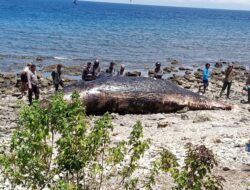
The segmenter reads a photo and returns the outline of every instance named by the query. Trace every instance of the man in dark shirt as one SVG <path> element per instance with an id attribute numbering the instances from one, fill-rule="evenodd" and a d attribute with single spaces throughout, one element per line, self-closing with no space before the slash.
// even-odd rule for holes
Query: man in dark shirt
<path id="1" fill-rule="evenodd" d="M 106 73 L 108 73 L 112 75 L 112 76 L 115 75 L 116 71 L 115 73 L 115 63 L 113 62 L 111 62 L 109 67 L 110 68 L 106 69 Z"/>
<path id="2" fill-rule="evenodd" d="M 93 80 L 93 76 L 91 71 L 91 67 L 92 63 L 90 62 L 88 62 L 86 67 L 84 69 L 82 73 L 82 80 L 88 81 Z"/>

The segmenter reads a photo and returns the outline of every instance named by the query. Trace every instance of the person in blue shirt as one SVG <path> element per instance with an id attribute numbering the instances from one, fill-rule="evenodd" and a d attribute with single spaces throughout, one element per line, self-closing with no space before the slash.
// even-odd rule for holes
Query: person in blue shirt
<path id="1" fill-rule="evenodd" d="M 200 88 L 203 87 L 204 91 L 203 89 L 203 93 L 205 93 L 208 86 L 209 86 L 209 82 L 210 70 L 209 72 L 210 65 L 208 62 L 205 66 L 205 67 L 203 71 L 203 79 L 202 77 L 203 81 L 203 85 L 201 86 L 200 86 L 199 90 L 200 92 Z"/>

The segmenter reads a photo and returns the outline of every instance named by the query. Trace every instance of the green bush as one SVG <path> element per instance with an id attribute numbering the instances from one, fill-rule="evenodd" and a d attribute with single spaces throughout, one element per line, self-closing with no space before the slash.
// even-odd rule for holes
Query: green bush
<path id="1" fill-rule="evenodd" d="M 155 183 L 155 179 L 157 175 L 159 175 L 160 171 L 164 172 L 169 173 L 173 179 L 175 186 L 174 184 L 173 190 L 200 190 L 204 189 L 211 190 L 223 190 L 223 186 L 222 182 L 225 180 L 221 177 L 212 175 L 212 170 L 217 163 L 212 152 L 203 145 L 197 146 L 193 146 L 190 142 L 186 146 L 186 155 L 183 167 L 180 167 L 175 156 L 170 152 L 168 150 L 164 149 L 160 152 L 160 156 L 154 161 L 152 163 L 152 168 L 145 187 L 148 189 L 152 189 L 152 187 Z"/>
<path id="2" fill-rule="evenodd" d="M 138 161 L 149 147 L 149 140 L 143 140 L 143 132 L 141 123 L 139 122 L 135 125 L 127 141 L 120 142 L 116 145 L 112 144 L 110 139 L 113 128 L 111 117 L 109 114 L 105 114 L 94 122 L 94 126 L 90 127 L 89 120 L 86 114 L 78 93 L 73 93 L 70 103 L 63 100 L 63 94 L 58 94 L 52 97 L 50 101 L 44 103 L 34 102 L 32 106 L 24 106 L 20 113 L 19 122 L 19 128 L 13 133 L 10 147 L 8 153 L 4 152 L 0 154 L 0 170 L 11 184 L 13 189 L 17 186 L 22 186 L 26 188 L 37 189 L 49 188 L 54 189 L 101 189 L 105 180 L 113 176 L 120 177 L 120 185 L 128 189 L 132 186 L 136 186 L 136 180 L 130 180 L 130 175 L 132 175 L 138 167 Z M 128 156 L 125 160 L 125 155 L 130 155 Z"/>

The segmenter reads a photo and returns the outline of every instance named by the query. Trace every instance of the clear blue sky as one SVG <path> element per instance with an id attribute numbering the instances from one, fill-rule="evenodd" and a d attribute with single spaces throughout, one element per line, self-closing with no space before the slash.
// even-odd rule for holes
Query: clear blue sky
<path id="1" fill-rule="evenodd" d="M 173 6 L 192 7 L 210 8 L 229 9 L 249 10 L 250 10 L 250 0 L 132 0 L 133 3 L 137 4 L 141 4 L 160 5 Z M 93 1 L 106 2 L 125 3 L 129 3 L 129 0 L 91 0 Z"/>

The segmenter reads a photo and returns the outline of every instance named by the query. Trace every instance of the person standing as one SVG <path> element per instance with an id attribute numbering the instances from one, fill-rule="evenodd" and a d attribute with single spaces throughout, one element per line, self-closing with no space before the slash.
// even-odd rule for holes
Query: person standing
<path id="1" fill-rule="evenodd" d="M 94 79 L 98 78 L 101 73 L 101 69 L 99 65 L 99 60 L 95 60 L 94 63 L 92 70 L 93 79 Z"/>
<path id="2" fill-rule="evenodd" d="M 22 95 L 25 95 L 27 90 L 28 90 L 28 77 L 27 75 L 30 70 L 31 64 L 32 63 L 28 63 L 27 65 L 23 70 L 21 74 L 21 90 L 20 88 Z"/>
<path id="3" fill-rule="evenodd" d="M 59 85 L 63 88 L 64 86 L 63 81 L 61 77 L 62 73 L 62 65 L 60 64 L 58 64 L 55 71 L 53 71 L 51 75 L 52 75 L 53 83 L 55 87 L 55 91 L 58 91 Z"/>
<path id="4" fill-rule="evenodd" d="M 200 92 L 200 88 L 203 87 L 203 93 L 205 93 L 207 88 L 209 85 L 209 80 L 210 72 L 209 67 L 210 69 L 210 65 L 208 62 L 205 66 L 204 70 L 203 71 L 203 79 L 202 77 L 203 81 L 203 85 L 199 87 L 199 90 Z"/>
<path id="5" fill-rule="evenodd" d="M 124 76 L 125 69 L 125 65 L 123 64 L 121 64 L 120 69 L 117 73 L 117 76 Z"/>
<path id="6" fill-rule="evenodd" d="M 231 87 L 232 83 L 233 77 L 235 74 L 233 68 L 233 64 L 230 63 L 228 67 L 225 72 L 225 77 L 222 89 L 220 93 L 220 97 L 222 97 L 223 94 L 226 89 L 227 89 L 227 98 L 229 99 Z"/>
<path id="7" fill-rule="evenodd" d="M 111 62 L 109 67 L 110 68 L 106 69 L 106 73 L 108 73 L 112 76 L 114 76 L 116 72 L 115 69 L 115 65 L 117 65 L 113 62 Z"/>
<path id="8" fill-rule="evenodd" d="M 31 65 L 30 72 L 29 70 L 27 74 L 28 82 L 28 89 L 29 87 L 28 97 L 30 105 L 32 104 L 32 98 L 34 92 L 35 95 L 35 99 L 39 100 L 39 95 L 38 78 L 36 72 L 36 67 L 35 65 Z"/>
<path id="9" fill-rule="evenodd" d="M 248 99 L 247 103 L 250 103 L 250 73 L 246 82 L 246 87 L 244 88 L 247 92 L 248 90 Z"/>
<path id="10" fill-rule="evenodd" d="M 93 76 L 91 70 L 92 63 L 90 62 L 88 62 L 86 67 L 84 69 L 82 73 L 82 80 L 87 81 L 93 80 Z"/>

